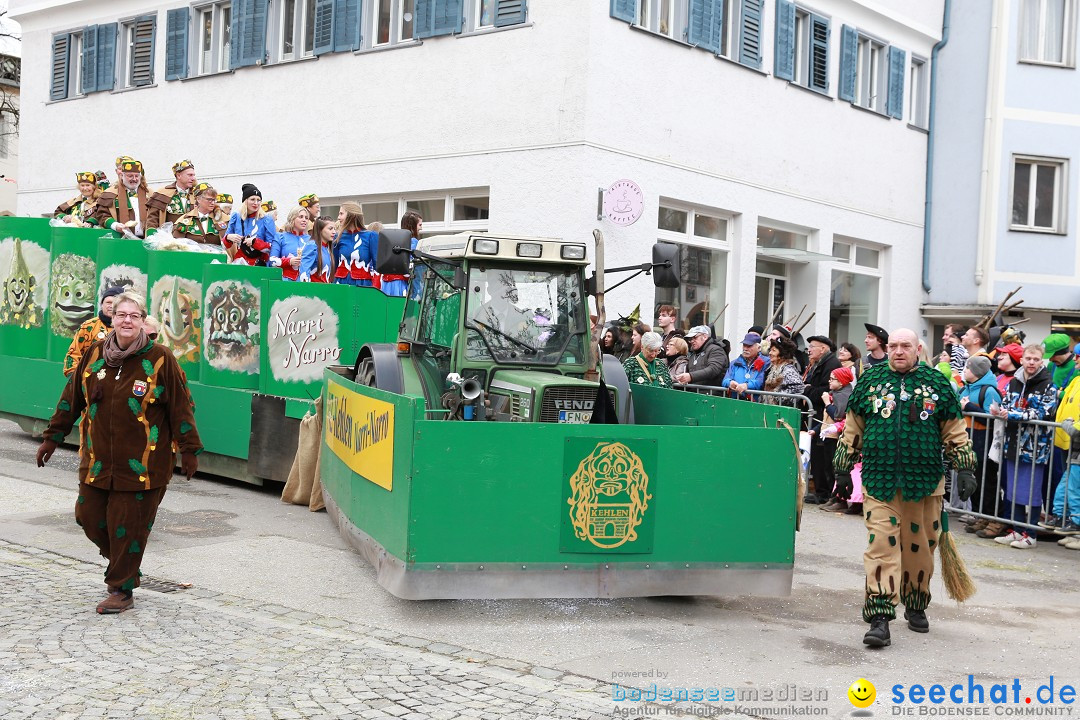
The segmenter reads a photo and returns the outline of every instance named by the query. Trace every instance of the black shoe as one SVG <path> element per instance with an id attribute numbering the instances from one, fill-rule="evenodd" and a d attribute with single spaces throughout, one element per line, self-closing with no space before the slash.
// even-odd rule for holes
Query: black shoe
<path id="1" fill-rule="evenodd" d="M 1046 518 L 1037 523 L 1040 527 L 1052 530 L 1061 527 L 1063 523 L 1061 517 L 1053 514 L 1049 514 L 1044 517 Z"/>
<path id="2" fill-rule="evenodd" d="M 1058 535 L 1065 536 L 1070 536 L 1080 534 L 1080 525 L 1074 522 L 1070 521 L 1061 526 L 1054 529 L 1053 532 Z"/>
<path id="3" fill-rule="evenodd" d="M 816 505 L 820 503 L 816 495 L 812 493 L 809 493 L 804 496 L 803 500 L 804 504 L 811 504 Z"/>
<path id="4" fill-rule="evenodd" d="M 847 508 L 843 514 L 850 515 L 863 515 L 863 507 L 862 503 L 849 503 Z"/>
<path id="5" fill-rule="evenodd" d="M 863 639 L 863 643 L 871 647 L 883 647 L 891 645 L 891 638 L 889 630 L 889 620 L 881 616 L 876 616 L 871 619 L 871 628 L 865 635 Z"/>
<path id="6" fill-rule="evenodd" d="M 915 610 L 905 609 L 904 616 L 908 623 L 908 627 L 913 631 L 921 633 L 929 633 L 929 623 L 924 610 Z"/>

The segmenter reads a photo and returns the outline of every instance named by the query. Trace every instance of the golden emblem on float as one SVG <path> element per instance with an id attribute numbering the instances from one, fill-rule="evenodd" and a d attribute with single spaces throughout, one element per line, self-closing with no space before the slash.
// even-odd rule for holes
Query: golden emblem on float
<path id="1" fill-rule="evenodd" d="M 636 529 L 641 523 L 652 496 L 647 493 L 649 480 L 640 457 L 622 443 L 601 443 L 580 462 L 570 479 L 571 495 L 567 502 L 571 505 L 570 516 L 576 538 L 602 548 L 614 548 L 637 539 Z"/>

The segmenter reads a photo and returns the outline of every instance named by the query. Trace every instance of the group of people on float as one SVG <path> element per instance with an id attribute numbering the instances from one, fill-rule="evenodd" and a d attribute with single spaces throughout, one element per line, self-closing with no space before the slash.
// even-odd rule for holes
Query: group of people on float
<path id="1" fill-rule="evenodd" d="M 361 205 L 355 202 L 342 202 L 336 219 L 320 214 L 320 198 L 314 193 L 301 196 L 280 227 L 277 223 L 277 207 L 273 200 L 264 200 L 261 192 L 253 183 L 242 184 L 240 206 L 233 212 L 234 196 L 220 192 L 208 182 L 198 182 L 194 165 L 189 159 L 173 164 L 174 181 L 151 192 L 146 184 L 142 163 L 128 156 L 119 156 L 115 161 L 116 180 L 110 183 L 103 171 L 76 173 L 79 194 L 56 208 L 53 217 L 77 226 L 106 228 L 131 239 L 141 239 L 171 223 L 171 236 L 222 247 L 232 263 L 282 268 L 283 280 L 334 283 L 377 288 L 390 296 L 405 296 L 409 278 L 404 275 L 380 275 L 375 268 L 380 223 L 365 224 Z M 414 250 L 424 221 L 418 212 L 409 210 L 400 219 L 400 227 L 411 232 Z"/>

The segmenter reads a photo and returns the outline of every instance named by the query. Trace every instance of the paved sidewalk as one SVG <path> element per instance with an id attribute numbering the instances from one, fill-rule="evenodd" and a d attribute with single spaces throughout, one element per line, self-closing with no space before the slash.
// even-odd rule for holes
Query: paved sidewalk
<path id="1" fill-rule="evenodd" d="M 379 718 L 591 718 L 612 716 L 609 687 L 595 680 L 382 630 L 354 629 L 342 620 L 197 589 L 168 593 L 138 589 L 135 609 L 116 616 L 98 616 L 93 609 L 104 595 L 93 584 L 102 566 L 0 540 L 0 613 L 4 625 L 0 638 L 0 719 L 9 720 L 56 718 Z"/>

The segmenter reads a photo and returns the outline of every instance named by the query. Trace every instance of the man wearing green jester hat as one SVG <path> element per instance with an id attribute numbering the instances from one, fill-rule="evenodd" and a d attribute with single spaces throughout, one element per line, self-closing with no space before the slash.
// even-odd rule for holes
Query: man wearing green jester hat
<path id="1" fill-rule="evenodd" d="M 896 616 L 896 605 L 902 601 L 909 628 L 917 633 L 930 631 L 925 611 L 930 601 L 930 580 L 934 571 L 934 554 L 947 528 L 941 527 L 944 486 L 942 455 L 957 472 L 960 497 L 966 499 L 974 492 L 976 459 L 966 429 L 957 395 L 943 374 L 917 361 L 923 346 L 914 332 L 903 328 L 889 334 L 888 361 L 864 370 L 849 401 L 844 432 L 834 458 L 838 486 L 849 484 L 852 467 L 862 461 L 863 508 L 869 543 L 864 553 L 865 595 L 862 616 L 872 626 L 862 641 L 873 648 L 891 645 L 888 623 Z"/>

